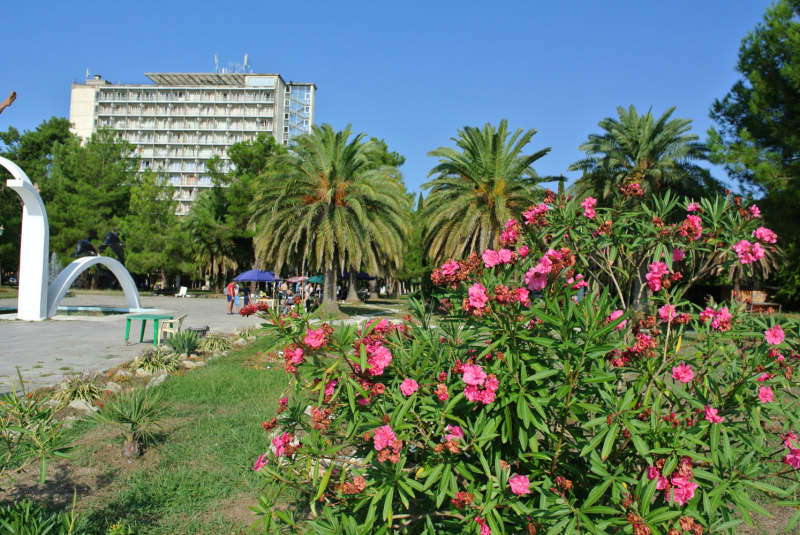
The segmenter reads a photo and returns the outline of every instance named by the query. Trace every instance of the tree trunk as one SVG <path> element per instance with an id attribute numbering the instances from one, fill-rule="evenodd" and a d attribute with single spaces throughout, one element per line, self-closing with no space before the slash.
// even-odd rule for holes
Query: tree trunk
<path id="1" fill-rule="evenodd" d="M 733 290 L 734 292 L 735 300 L 741 300 L 741 270 L 738 266 L 734 268 L 733 280 L 734 286 Z"/>
<path id="2" fill-rule="evenodd" d="M 376 278 L 375 280 L 371 280 L 368 282 L 370 295 L 369 294 L 369 299 L 371 300 L 375 300 L 379 299 L 378 286 L 378 282 Z"/>
<path id="3" fill-rule="evenodd" d="M 163 267 L 161 270 L 162 288 L 162 290 L 168 288 L 169 286 L 168 276 L 165 269 Z"/>
<path id="4" fill-rule="evenodd" d="M 646 276 L 649 270 L 645 262 L 639 268 L 634 280 L 633 294 L 629 305 L 633 312 L 636 322 L 639 319 L 643 319 L 644 312 L 647 307 L 647 300 L 649 296 L 649 288 L 646 283 Z M 642 316 L 642 318 L 635 317 L 638 316 Z"/>
<path id="5" fill-rule="evenodd" d="M 358 302 L 358 298 L 357 287 L 358 282 L 357 278 L 358 272 L 357 270 L 351 268 L 349 275 L 349 284 L 347 297 L 346 301 L 351 302 Z"/>
<path id="6" fill-rule="evenodd" d="M 319 309 L 332 313 L 340 313 L 339 307 L 336 298 L 336 288 L 337 274 L 335 269 L 331 267 L 324 271 L 324 280 L 322 296 L 322 305 Z"/>
<path id="7" fill-rule="evenodd" d="M 401 284 L 402 284 L 400 280 L 398 280 L 397 283 L 397 300 L 399 301 L 401 297 Z"/>

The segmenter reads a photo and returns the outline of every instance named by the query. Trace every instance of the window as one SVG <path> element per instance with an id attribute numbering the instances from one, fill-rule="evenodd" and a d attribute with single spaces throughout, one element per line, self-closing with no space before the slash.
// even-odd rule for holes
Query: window
<path id="1" fill-rule="evenodd" d="M 287 113 L 284 114 L 284 119 L 288 121 L 289 119 L 289 114 Z"/>
<path id="2" fill-rule="evenodd" d="M 306 106 L 304 109 L 305 113 L 310 113 L 310 106 Z"/>

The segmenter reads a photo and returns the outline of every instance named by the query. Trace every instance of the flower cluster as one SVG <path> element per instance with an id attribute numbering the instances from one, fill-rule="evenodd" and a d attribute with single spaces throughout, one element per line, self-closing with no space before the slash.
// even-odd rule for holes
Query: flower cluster
<path id="1" fill-rule="evenodd" d="M 272 440 L 272 446 L 273 452 L 276 457 L 287 456 L 293 455 L 297 449 L 298 442 L 293 434 L 288 432 L 284 432 Z"/>
<path id="2" fill-rule="evenodd" d="M 547 284 L 547 275 L 552 272 L 559 273 L 566 267 L 571 267 L 575 262 L 575 257 L 569 248 L 563 248 L 558 251 L 550 248 L 543 257 L 539 259 L 537 265 L 530 269 L 524 276 L 524 280 L 529 289 L 534 290 L 543 290 Z"/>
<path id="3" fill-rule="evenodd" d="M 531 206 L 528 210 L 523 213 L 523 217 L 525 220 L 525 225 L 532 225 L 541 227 L 547 224 L 546 214 L 549 208 L 546 203 L 541 203 L 536 206 Z"/>
<path id="4" fill-rule="evenodd" d="M 646 275 L 647 286 L 654 292 L 658 292 L 664 287 L 670 287 L 665 284 L 669 278 L 670 272 L 666 264 L 662 262 L 655 262 L 649 265 L 649 271 Z"/>
<path id="5" fill-rule="evenodd" d="M 486 405 L 491 403 L 495 400 L 496 392 L 499 386 L 499 382 L 494 375 L 487 375 L 481 366 L 477 365 L 467 365 L 462 367 L 463 372 L 462 379 L 467 385 L 464 390 L 464 395 L 469 401 L 476 402 L 480 402 Z"/>
<path id="6" fill-rule="evenodd" d="M 726 332 L 732 328 L 731 322 L 732 316 L 727 307 L 721 307 L 718 311 L 710 307 L 706 307 L 704 311 L 700 313 L 699 318 L 700 321 L 705 324 L 709 320 L 711 320 L 711 325 L 712 329 L 722 332 Z"/>
<path id="7" fill-rule="evenodd" d="M 521 229 L 518 222 L 514 219 L 509 219 L 506 223 L 504 229 L 499 238 L 499 243 L 503 246 L 508 247 L 516 244 L 520 237 L 519 233 Z"/>
<path id="8" fill-rule="evenodd" d="M 620 193 L 625 197 L 632 197 L 641 198 L 644 196 L 644 192 L 641 188 L 640 183 L 633 183 L 624 186 L 620 188 Z"/>
<path id="9" fill-rule="evenodd" d="M 597 200 L 590 196 L 582 201 L 581 205 L 584 209 L 584 216 L 590 219 L 596 217 L 596 212 L 594 208 L 596 206 Z"/>
<path id="10" fill-rule="evenodd" d="M 754 230 L 752 235 L 762 243 L 769 244 L 775 244 L 777 241 L 777 234 L 773 231 L 762 226 L 755 230 Z"/>
<path id="11" fill-rule="evenodd" d="M 443 265 L 432 272 L 431 279 L 434 284 L 441 286 L 448 286 L 453 290 L 457 289 L 461 283 L 466 281 L 471 275 L 475 274 L 479 275 L 482 271 L 483 263 L 476 253 L 473 253 L 466 259 L 455 261 L 451 258 Z"/>
<path id="12" fill-rule="evenodd" d="M 667 501 L 672 501 L 683 506 L 694 497 L 695 491 L 699 486 L 693 481 L 694 477 L 692 468 L 693 462 L 692 457 L 684 456 L 679 461 L 676 471 L 672 473 L 670 478 L 663 476 L 662 471 L 665 464 L 665 459 L 660 459 L 655 466 L 651 466 L 647 468 L 647 476 L 649 480 L 658 479 L 656 490 L 664 490 L 667 497 Z"/>
<path id="13" fill-rule="evenodd" d="M 482 259 L 486 268 L 490 268 L 502 264 L 510 264 L 516 261 L 518 257 L 518 255 L 510 250 L 505 248 L 503 248 L 497 251 L 489 249 L 485 250 L 482 255 Z"/>
<path id="14" fill-rule="evenodd" d="M 378 451 L 378 461 L 381 462 L 388 460 L 395 464 L 400 461 L 400 452 L 403 446 L 402 441 L 398 439 L 395 433 L 389 425 L 384 425 L 376 429 L 374 434 L 373 441 L 374 448 Z"/>
<path id="15" fill-rule="evenodd" d="M 746 240 L 741 240 L 732 247 L 737 254 L 741 263 L 744 265 L 759 261 L 764 257 L 765 251 L 758 242 L 752 244 Z"/>
<path id="16" fill-rule="evenodd" d="M 687 238 L 688 241 L 697 241 L 702 235 L 702 220 L 699 216 L 693 215 L 689 215 L 683 223 L 678 227 L 677 232 L 679 236 Z"/>

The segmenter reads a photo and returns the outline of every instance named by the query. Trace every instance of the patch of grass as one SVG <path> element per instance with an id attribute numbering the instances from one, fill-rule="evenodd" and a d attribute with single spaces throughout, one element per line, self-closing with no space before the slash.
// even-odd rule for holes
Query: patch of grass
<path id="1" fill-rule="evenodd" d="M 39 364 L 34 364 L 33 366 L 32 364 L 32 369 L 36 369 L 43 368 L 43 366 Z"/>
<path id="2" fill-rule="evenodd" d="M 259 423 L 273 418 L 289 377 L 281 370 L 258 370 L 241 366 L 245 360 L 268 348 L 267 340 L 258 340 L 241 350 L 211 361 L 203 368 L 178 374 L 158 387 L 172 406 L 172 412 L 164 422 L 168 430 L 157 448 L 158 460 L 155 466 L 137 469 L 120 478 L 103 492 L 78 503 L 79 509 L 88 510 L 89 534 L 104 534 L 111 525 L 123 521 L 136 535 L 174 534 L 244 534 L 253 519 L 247 507 L 255 502 L 262 476 L 252 470 L 253 461 L 269 447 L 267 435 Z M 87 464 L 86 459 L 94 455 L 90 446 L 77 451 L 76 464 Z"/>
<path id="3" fill-rule="evenodd" d="M 64 366 L 59 368 L 61 370 L 67 371 L 72 369 L 72 367 L 68 366 Z"/>
<path id="4" fill-rule="evenodd" d="M 389 311 L 375 308 L 349 305 L 340 305 L 341 312 L 350 316 L 384 316 L 390 313 Z"/>

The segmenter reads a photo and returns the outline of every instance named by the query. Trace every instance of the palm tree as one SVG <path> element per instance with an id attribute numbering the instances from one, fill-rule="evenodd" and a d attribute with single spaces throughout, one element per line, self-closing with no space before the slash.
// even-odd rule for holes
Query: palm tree
<path id="1" fill-rule="evenodd" d="M 640 116 L 633 105 L 627 111 L 621 107 L 616 108 L 620 119 L 605 118 L 598 124 L 605 133 L 589 135 L 588 140 L 579 147 L 588 156 L 571 165 L 569 169 L 583 171 L 583 177 L 578 180 L 573 188 L 578 194 L 590 195 L 603 199 L 627 183 L 639 182 L 646 194 L 651 195 L 659 190 L 670 189 L 679 195 L 697 198 L 713 190 L 721 190 L 719 183 L 711 177 L 707 170 L 697 165 L 697 161 L 708 161 L 708 150 L 697 135 L 689 133 L 692 121 L 688 119 L 670 119 L 676 107 L 669 108 L 657 121 L 650 111 Z"/>
<path id="2" fill-rule="evenodd" d="M 504 225 L 509 218 L 517 217 L 539 198 L 535 187 L 543 181 L 530 166 L 550 151 L 549 147 L 529 155 L 523 155 L 522 151 L 536 133 L 535 128 L 524 132 L 519 128 L 513 135 L 509 133 L 507 120 L 503 119 L 497 128 L 487 122 L 482 129 L 475 127 L 464 127 L 453 140 L 457 148 L 441 147 L 428 153 L 428 157 L 439 157 L 439 162 L 427 176 L 438 175 L 422 187 L 431 190 L 424 204 L 423 219 L 426 223 L 424 243 L 430 257 L 437 262 L 449 256 L 455 257 L 496 246 Z"/>
<path id="3" fill-rule="evenodd" d="M 257 259 L 279 271 L 283 265 L 289 264 L 324 273 L 323 306 L 339 310 L 335 298 L 336 273 L 348 267 L 352 273 L 364 268 L 378 275 L 389 266 L 401 266 L 405 238 L 411 230 L 407 215 L 409 201 L 398 170 L 390 166 L 375 167 L 371 161 L 380 149 L 376 144 L 363 142 L 364 134 L 353 135 L 350 125 L 338 133 L 326 124 L 319 127 L 313 126 L 310 133 L 295 140 L 294 153 L 276 158 L 274 170 L 261 177 L 254 216 L 257 227 L 255 242 Z"/>
<path id="4" fill-rule="evenodd" d="M 193 256 L 193 260 L 201 266 L 202 271 L 212 279 L 215 294 L 220 291 L 220 274 L 224 277 L 238 268 L 238 259 L 237 241 L 223 221 L 221 210 L 211 193 L 206 192 L 197 197 L 183 223 L 189 238 L 189 247 Z"/>

